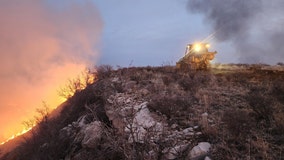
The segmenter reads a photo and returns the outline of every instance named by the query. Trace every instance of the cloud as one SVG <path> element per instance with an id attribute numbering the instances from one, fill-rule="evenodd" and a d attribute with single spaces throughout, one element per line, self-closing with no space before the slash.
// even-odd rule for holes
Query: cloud
<path id="1" fill-rule="evenodd" d="M 91 1 L 86 0 L 82 1 L 70 0 L 55 1 L 49 0 L 5 0 L 0 2 L 0 88 L 1 92 L 0 103 L 0 108 L 1 112 L 0 119 L 0 135 L 7 134 L 8 125 L 7 121 L 11 121 L 10 124 L 16 125 L 30 114 L 39 103 L 40 101 L 45 100 L 49 103 L 54 103 L 45 98 L 54 98 L 58 86 L 63 85 L 67 78 L 70 78 L 79 72 L 82 68 L 95 63 L 99 56 L 98 46 L 100 42 L 100 37 L 102 30 L 103 24 L 97 9 Z"/>
<path id="2" fill-rule="evenodd" d="M 242 63 L 257 63 L 261 62 L 268 63 L 275 63 L 280 61 L 284 62 L 284 49 L 281 43 L 284 39 L 284 32 L 283 28 L 284 12 L 283 8 L 284 6 L 284 2 L 280 0 L 269 1 L 259 0 L 230 0 L 225 2 L 224 0 L 188 0 L 188 10 L 192 13 L 199 13 L 204 15 L 205 19 L 204 23 L 205 25 L 209 24 L 212 28 L 212 32 L 216 32 L 215 38 L 220 42 L 232 42 L 235 52 L 237 52 Z"/>

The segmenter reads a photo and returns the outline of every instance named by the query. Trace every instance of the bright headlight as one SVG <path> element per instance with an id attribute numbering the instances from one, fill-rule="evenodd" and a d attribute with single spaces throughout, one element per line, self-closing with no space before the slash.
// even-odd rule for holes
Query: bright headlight
<path id="1" fill-rule="evenodd" d="M 201 49 L 201 45 L 199 44 L 195 44 L 193 47 L 193 49 L 197 52 L 199 52 Z"/>

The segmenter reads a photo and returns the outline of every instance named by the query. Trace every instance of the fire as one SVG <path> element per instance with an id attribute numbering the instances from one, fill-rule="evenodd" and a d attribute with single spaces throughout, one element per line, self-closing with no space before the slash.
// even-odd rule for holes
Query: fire
<path id="1" fill-rule="evenodd" d="M 65 95 L 73 96 L 77 89 L 77 92 L 86 88 L 88 84 L 90 84 L 94 83 L 95 79 L 96 79 L 94 74 L 92 74 L 86 70 L 84 70 L 75 78 L 74 79 L 69 81 L 71 88 L 67 86 L 67 89 L 64 89 Z M 51 96 L 47 98 L 49 99 L 53 99 L 53 103 L 52 104 L 53 106 L 57 106 L 62 103 L 66 101 L 68 99 L 65 97 L 60 96 L 56 94 L 55 94 L 52 92 L 54 94 L 50 94 Z M 35 125 L 35 123 L 32 125 L 33 126 L 22 130 L 21 132 L 14 134 L 1 143 L 0 141 L 0 145 L 2 145 L 15 138 L 26 133 L 32 129 Z M 56 108 L 50 108 L 52 110 Z M 73 85 L 75 86 L 72 86 Z"/>
<path id="2" fill-rule="evenodd" d="M 0 143 L 0 145 L 2 145 L 15 138 L 28 132 L 36 125 L 34 124 L 33 126 L 22 130 L 22 131 L 18 133 L 13 135 L 10 137 L 5 141 Z"/>

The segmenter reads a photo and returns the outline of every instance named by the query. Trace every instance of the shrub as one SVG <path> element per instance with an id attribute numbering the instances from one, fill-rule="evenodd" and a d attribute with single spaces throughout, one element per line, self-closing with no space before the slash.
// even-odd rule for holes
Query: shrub
<path id="1" fill-rule="evenodd" d="M 167 86 L 175 80 L 170 76 L 163 76 L 162 79 L 164 84 Z"/>
<path id="2" fill-rule="evenodd" d="M 228 129 L 228 130 L 231 134 L 232 135 L 236 137 L 245 136 L 250 132 L 250 129 L 252 125 L 253 127 L 252 121 L 249 116 L 247 112 L 242 110 L 226 110 L 222 118 L 223 121 L 226 125 Z"/>
<path id="3" fill-rule="evenodd" d="M 183 78 L 178 81 L 179 85 L 186 91 L 189 91 L 196 92 L 196 86 L 197 88 L 196 84 L 194 84 L 192 79 L 188 77 L 184 78 Z"/>
<path id="4" fill-rule="evenodd" d="M 254 88 L 248 93 L 247 98 L 247 100 L 249 104 L 252 108 L 253 110 L 256 114 L 258 119 L 263 119 L 269 121 L 272 119 L 273 115 L 272 103 L 273 101 L 270 96 L 265 93 L 265 89 L 261 88 Z"/>
<path id="5" fill-rule="evenodd" d="M 275 131 L 278 133 L 276 134 L 280 134 L 284 135 L 284 118 L 283 114 L 284 116 L 284 111 L 283 111 L 279 113 L 277 113 L 274 115 L 275 125 Z M 283 140 L 284 142 L 284 139 Z"/>
<path id="6" fill-rule="evenodd" d="M 71 98 L 74 94 L 83 90 L 88 86 L 93 83 L 94 83 L 95 79 L 91 70 L 87 69 L 75 78 L 73 79 L 69 79 L 65 86 L 63 87 L 58 91 L 59 95 L 67 100 Z"/>
<path id="7" fill-rule="evenodd" d="M 284 86 L 283 81 L 276 81 L 273 85 L 272 90 L 272 94 L 280 103 L 284 104 Z"/>
<path id="8" fill-rule="evenodd" d="M 157 96 L 159 97 L 154 97 L 152 100 L 148 105 L 149 109 L 152 110 L 159 112 L 165 115 L 169 118 L 178 117 L 182 115 L 180 114 L 189 114 L 189 112 L 192 112 L 191 104 L 189 99 L 187 98 L 189 97 L 173 96 L 169 96 L 161 97 Z"/>
<path id="9" fill-rule="evenodd" d="M 95 67 L 95 71 L 93 73 L 96 78 L 100 80 L 103 79 L 108 78 L 110 77 L 113 70 L 113 67 L 109 65 L 103 65 Z"/>

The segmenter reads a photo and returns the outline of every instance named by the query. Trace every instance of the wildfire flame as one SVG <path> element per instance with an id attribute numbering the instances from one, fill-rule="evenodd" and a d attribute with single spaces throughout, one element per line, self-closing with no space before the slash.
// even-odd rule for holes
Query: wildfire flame
<path id="1" fill-rule="evenodd" d="M 14 139 L 19 136 L 24 134 L 31 130 L 35 125 L 35 123 L 33 126 L 22 130 L 22 131 L 18 133 L 13 135 L 10 137 L 5 141 L 0 143 L 0 145 L 2 145 L 13 139 Z"/>
<path id="2" fill-rule="evenodd" d="M 78 77 L 73 80 L 70 81 L 71 84 L 75 85 L 74 88 L 69 88 L 63 90 L 67 93 L 63 93 L 66 95 L 73 96 L 77 89 L 78 90 L 82 90 L 86 88 L 88 84 L 91 84 L 95 82 L 96 76 L 93 74 L 92 74 L 86 70 L 82 72 L 81 73 Z M 0 142 L 0 145 L 2 145 L 13 139 L 14 139 L 19 136 L 24 134 L 31 130 L 36 124 L 33 124 L 32 127 L 31 127 L 24 129 L 20 132 L 13 135 L 9 137 L 6 141 Z M 62 98 L 59 103 L 60 104 L 66 101 L 68 99 L 65 97 L 60 97 Z"/>

